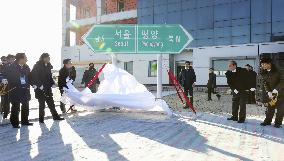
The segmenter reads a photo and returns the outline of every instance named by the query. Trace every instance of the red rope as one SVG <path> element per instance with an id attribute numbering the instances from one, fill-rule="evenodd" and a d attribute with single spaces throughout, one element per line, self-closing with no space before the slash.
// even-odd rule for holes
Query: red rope
<path id="1" fill-rule="evenodd" d="M 102 71 L 106 65 L 106 62 L 93 77 L 91 81 L 88 83 L 87 87 L 89 88 L 95 81 L 98 77 L 99 75 Z"/>
<path id="2" fill-rule="evenodd" d="M 177 79 L 174 75 L 172 71 L 169 69 L 169 73 L 170 77 L 173 77 L 170 79 L 173 79 L 175 85 L 177 85 L 179 90 L 180 90 L 183 95 L 184 99 L 185 99 L 187 104 L 194 113 L 196 114 L 196 111 L 186 95 L 185 94 L 182 88 L 181 87 L 181 86 Z"/>
<path id="3" fill-rule="evenodd" d="M 175 88 L 177 92 L 178 96 L 182 103 L 184 103 L 184 102 L 177 87 L 177 86 L 174 81 L 168 70 L 167 71 L 171 84 L 174 85 Z"/>

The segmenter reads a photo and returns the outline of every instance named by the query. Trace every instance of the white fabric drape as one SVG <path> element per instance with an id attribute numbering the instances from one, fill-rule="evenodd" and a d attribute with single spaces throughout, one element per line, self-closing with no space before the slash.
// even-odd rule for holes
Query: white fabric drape
<path id="1" fill-rule="evenodd" d="M 92 93 L 89 88 L 85 88 L 83 91 L 79 91 L 72 85 L 72 81 L 67 81 L 68 89 L 65 89 L 65 93 L 61 99 L 62 102 L 81 106 L 85 108 L 97 109 L 101 109 L 113 107 L 119 107 L 128 109 L 133 110 L 156 111 L 160 111 L 165 112 L 169 115 L 173 114 L 164 100 L 155 100 L 155 96 L 150 92 L 147 89 L 144 85 L 139 83 L 133 76 L 126 71 L 115 66 L 111 64 L 107 64 L 101 73 L 104 75 L 104 79 L 99 85 L 97 93 Z"/>

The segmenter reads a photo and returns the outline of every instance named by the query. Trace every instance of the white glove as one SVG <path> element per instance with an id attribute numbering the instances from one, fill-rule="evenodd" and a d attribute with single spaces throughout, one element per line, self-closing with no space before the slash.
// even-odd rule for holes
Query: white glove
<path id="1" fill-rule="evenodd" d="M 268 94 L 269 98 L 273 98 L 272 92 L 268 92 Z"/>
<path id="2" fill-rule="evenodd" d="M 37 89 L 37 86 L 35 85 L 31 86 L 35 89 Z"/>
<path id="3" fill-rule="evenodd" d="M 42 90 L 44 89 L 43 84 L 42 87 L 41 85 L 39 89 Z"/>
<path id="4" fill-rule="evenodd" d="M 252 92 L 256 90 L 255 88 L 251 88 L 250 91 L 252 91 Z"/>
<path id="5" fill-rule="evenodd" d="M 8 80 L 6 79 L 2 79 L 2 83 L 4 84 L 8 84 Z"/>
<path id="6" fill-rule="evenodd" d="M 52 88 L 56 88 L 56 85 L 52 85 Z"/>
<path id="7" fill-rule="evenodd" d="M 275 88 L 272 92 L 274 94 L 278 94 L 278 92 Z"/>
<path id="8" fill-rule="evenodd" d="M 240 93 L 239 92 L 239 91 L 235 89 L 234 92 L 236 94 Z"/>

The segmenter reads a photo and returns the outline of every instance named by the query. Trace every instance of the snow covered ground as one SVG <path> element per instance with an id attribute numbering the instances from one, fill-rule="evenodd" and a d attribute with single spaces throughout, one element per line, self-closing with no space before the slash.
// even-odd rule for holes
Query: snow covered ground
<path id="1" fill-rule="evenodd" d="M 248 119 L 245 124 L 239 124 L 235 122 L 226 120 L 228 111 L 222 113 L 218 111 L 224 109 L 230 109 L 229 96 L 223 97 L 224 98 L 219 104 L 216 100 L 210 103 L 204 102 L 205 105 L 201 105 L 202 99 L 207 94 L 201 94 L 197 98 L 196 106 L 201 108 L 196 116 L 184 110 L 176 110 L 176 115 L 170 118 L 166 116 L 157 113 L 141 112 L 116 112 L 112 111 L 108 112 L 81 111 L 77 113 L 64 116 L 66 120 L 59 122 L 47 119 L 44 124 L 39 124 L 37 121 L 36 99 L 31 103 L 32 109 L 31 116 L 35 124 L 31 127 L 23 127 L 19 129 L 14 129 L 8 124 L 4 124 L 0 125 L 0 161 L 13 161 L 44 160 L 61 161 L 80 160 L 102 161 L 106 160 L 115 161 L 158 161 L 189 161 L 202 160 L 206 161 L 221 160 L 239 160 L 284 161 L 284 128 L 277 129 L 271 126 L 265 127 L 258 126 L 263 119 L 263 115 L 255 115 L 254 110 L 259 107 L 250 107 Z M 213 115 L 212 110 L 216 106 L 222 106 Z M 205 107 L 210 106 L 207 104 L 211 104 L 208 113 Z"/>

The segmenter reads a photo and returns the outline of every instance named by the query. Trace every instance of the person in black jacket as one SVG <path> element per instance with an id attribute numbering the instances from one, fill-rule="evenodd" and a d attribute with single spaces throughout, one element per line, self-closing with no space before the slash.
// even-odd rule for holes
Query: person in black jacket
<path id="1" fill-rule="evenodd" d="M 245 66 L 248 72 L 248 80 L 250 91 L 248 91 L 248 98 L 247 100 L 248 104 L 255 104 L 256 102 L 255 98 L 256 82 L 257 74 L 254 70 L 253 72 L 253 67 L 250 65 L 248 64 Z"/>
<path id="2" fill-rule="evenodd" d="M 73 83 L 76 79 L 76 69 L 73 65 L 70 70 L 70 79 L 74 80 L 73 81 Z"/>
<path id="3" fill-rule="evenodd" d="M 40 57 L 39 61 L 35 64 L 31 73 L 32 82 L 35 93 L 35 96 L 39 103 L 39 121 L 40 123 L 44 123 L 45 109 L 45 103 L 47 103 L 53 118 L 53 120 L 64 120 L 64 118 L 61 118 L 57 112 L 55 108 L 55 104 L 53 98 L 52 88 L 56 88 L 54 80 L 53 80 L 51 71 L 53 67 L 52 66 L 50 62 L 50 58 L 48 53 L 43 53 Z"/>
<path id="4" fill-rule="evenodd" d="M 72 69 L 72 64 L 71 59 L 64 59 L 63 62 L 63 66 L 64 64 L 63 68 L 60 69 L 59 74 L 58 81 L 58 85 L 61 95 L 64 93 L 64 88 L 68 88 L 66 82 L 67 84 L 66 80 L 67 78 L 72 79 L 71 71 Z M 65 104 L 61 102 L 60 101 L 60 106 L 62 113 L 66 113 L 66 111 Z M 71 108 L 70 106 L 71 110 L 71 111 L 75 112 L 77 110 L 73 109 L 73 107 L 72 105 Z"/>
<path id="5" fill-rule="evenodd" d="M 179 77 L 179 81 L 184 88 L 184 91 L 187 97 L 189 95 L 190 98 L 189 99 L 192 104 L 193 104 L 193 87 L 195 86 L 196 78 L 195 72 L 192 66 L 191 66 L 189 61 L 186 61 L 185 64 L 185 69 L 180 72 Z M 189 108 L 189 106 L 187 105 L 183 108 Z"/>
<path id="6" fill-rule="evenodd" d="M 4 74 L 8 81 L 9 87 L 9 100 L 12 104 L 10 120 L 11 123 L 14 128 L 19 128 L 19 118 L 20 104 L 22 104 L 21 111 L 21 124 L 29 126 L 34 124 L 29 122 L 28 118 L 29 114 L 29 102 L 31 98 L 30 91 L 30 82 L 29 78 L 30 74 L 30 69 L 28 65 L 26 65 L 27 59 L 25 53 L 18 53 L 16 56 L 16 61 L 12 64 L 10 66 L 7 70 L 5 70 Z"/>
<path id="7" fill-rule="evenodd" d="M 270 101 L 274 96 L 278 94 L 278 100 L 275 107 L 268 106 L 267 109 L 266 113 L 266 117 L 263 123 L 261 123 L 261 126 L 271 125 L 272 120 L 275 113 L 275 109 L 278 109 L 277 110 L 274 127 L 279 128 L 281 127 L 283 119 L 284 113 L 284 86 L 283 82 L 281 85 L 281 75 L 279 71 L 270 58 L 262 58 L 261 61 L 261 65 L 262 71 L 261 69 L 261 74 L 263 81 L 262 89 L 263 93 L 263 102 L 266 103 Z"/>
<path id="8" fill-rule="evenodd" d="M 214 91 L 214 90 L 216 87 L 216 73 L 215 75 L 214 70 L 215 69 L 211 68 L 209 70 L 209 77 L 207 85 L 208 93 L 208 101 L 211 101 L 212 100 L 211 95 Z"/>
<path id="9" fill-rule="evenodd" d="M 89 64 L 89 69 L 84 72 L 81 84 L 85 84 L 85 86 L 86 88 L 89 82 L 90 82 L 97 72 L 95 68 L 94 69 L 94 64 L 92 63 Z M 96 91 L 96 84 L 99 84 L 99 79 L 97 78 L 94 83 L 90 86 L 90 91 L 91 89 L 92 93 L 95 93 Z"/>
<path id="10" fill-rule="evenodd" d="M 232 117 L 228 118 L 228 120 L 238 121 L 238 123 L 244 123 L 246 118 L 246 104 L 247 94 L 247 90 L 249 90 L 248 79 L 248 73 L 246 69 L 238 67 L 236 61 L 229 61 L 229 66 L 228 64 L 229 69 L 230 70 L 226 72 L 227 82 L 229 86 L 232 91 L 233 95 L 232 102 Z"/>

